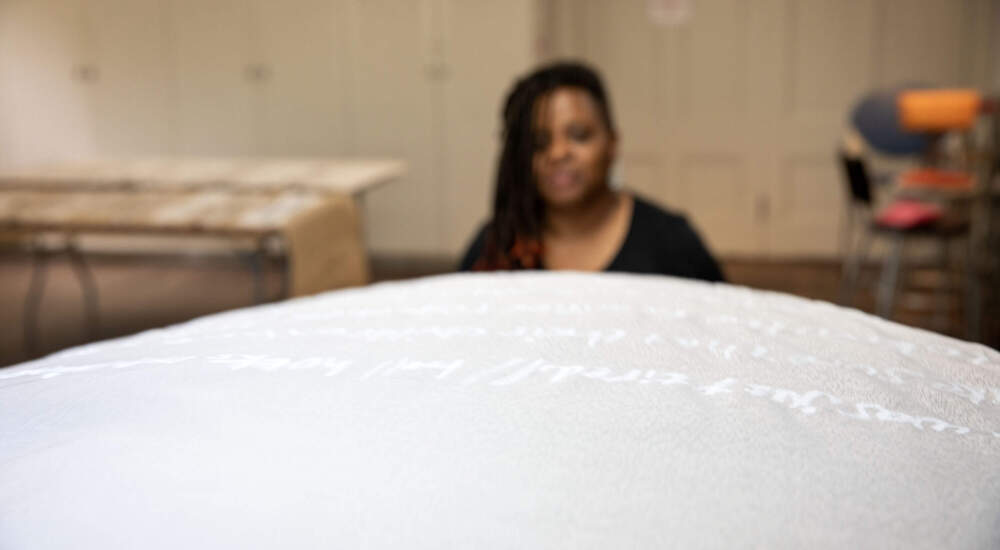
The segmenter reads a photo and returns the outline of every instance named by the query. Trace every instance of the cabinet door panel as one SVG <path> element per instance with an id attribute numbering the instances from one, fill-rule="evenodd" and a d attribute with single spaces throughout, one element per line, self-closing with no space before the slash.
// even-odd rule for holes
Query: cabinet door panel
<path id="1" fill-rule="evenodd" d="M 264 154 L 287 155 L 343 155 L 347 151 L 350 134 L 345 108 L 347 93 L 344 66 L 346 61 L 345 42 L 340 34 L 346 14 L 341 2 L 329 0 L 258 0 L 256 13 L 258 44 L 261 59 L 267 71 L 265 80 L 260 84 L 260 152 Z"/>
<path id="2" fill-rule="evenodd" d="M 427 2 L 400 2 L 392 0 L 354 0 L 348 3 L 352 19 L 351 42 L 354 117 L 357 122 L 354 139 L 355 153 L 367 156 L 385 156 L 403 159 L 409 164 L 405 178 L 371 192 L 366 199 L 366 219 L 370 245 L 377 251 L 411 253 L 438 251 L 442 226 L 440 148 L 440 120 L 434 115 L 433 102 L 441 87 L 429 78 L 425 45 L 429 39 Z"/>
<path id="3" fill-rule="evenodd" d="M 177 152 L 186 155 L 247 155 L 256 151 L 254 96 L 255 92 L 248 73 L 251 62 L 251 4 L 237 0 L 171 0 L 170 30 L 174 62 Z"/>
<path id="4" fill-rule="evenodd" d="M 170 45 L 168 41 L 168 25 L 164 18 L 167 8 L 165 0 L 88 0 L 88 25 L 93 38 L 95 63 L 99 72 L 94 88 L 94 110 L 96 134 L 99 149 L 103 155 L 119 156 L 167 154 L 171 149 L 169 129 L 171 91 L 173 83 L 170 68 Z"/>
<path id="5" fill-rule="evenodd" d="M 7 164 L 21 164 L 87 156 L 94 153 L 93 122 L 90 109 L 90 84 L 93 80 L 93 73 L 86 59 L 86 41 L 80 2 L 73 0 L 0 1 L 0 162 Z"/>

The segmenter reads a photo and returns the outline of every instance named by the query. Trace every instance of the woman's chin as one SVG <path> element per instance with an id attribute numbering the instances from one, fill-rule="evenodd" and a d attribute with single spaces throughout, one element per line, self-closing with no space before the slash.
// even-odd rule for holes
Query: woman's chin
<path id="1" fill-rule="evenodd" d="M 578 195 L 560 195 L 556 196 L 545 196 L 544 199 L 547 206 L 554 209 L 571 208 L 579 205 L 584 202 L 582 197 Z"/>
<path id="2" fill-rule="evenodd" d="M 585 195 L 585 189 L 580 185 L 546 185 L 539 191 L 548 206 L 557 208 L 576 205 L 582 201 Z"/>
<path id="3" fill-rule="evenodd" d="M 586 186 L 582 185 L 575 185 L 566 187 L 548 186 L 544 187 L 539 190 L 542 198 L 548 207 L 553 208 L 570 208 L 580 206 L 587 202 L 600 192 L 595 189 L 590 189 Z"/>

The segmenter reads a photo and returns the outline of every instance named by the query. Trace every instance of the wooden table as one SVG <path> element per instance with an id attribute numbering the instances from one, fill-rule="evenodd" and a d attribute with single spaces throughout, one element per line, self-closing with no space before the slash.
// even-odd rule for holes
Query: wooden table
<path id="1" fill-rule="evenodd" d="M 134 159 L 60 163 L 0 172 L 0 230 L 24 236 L 35 262 L 25 306 L 25 347 L 34 350 L 38 311 L 44 289 L 46 263 L 52 252 L 37 244 L 37 237 L 50 232 L 66 236 L 64 249 L 83 288 L 86 314 L 92 336 L 99 336 L 98 297 L 96 283 L 74 238 L 80 235 L 106 234 L 129 235 L 173 235 L 193 238 L 210 237 L 250 240 L 255 244 L 248 258 L 254 272 L 254 303 L 265 301 L 262 266 L 269 242 L 277 240 L 286 244 L 288 263 L 282 286 L 282 296 L 307 294 L 367 282 L 368 270 L 357 203 L 363 192 L 402 176 L 405 168 L 402 162 L 387 160 L 283 159 Z"/>
<path id="2" fill-rule="evenodd" d="M 319 193 L 336 193 L 357 196 L 378 186 L 397 179 L 405 173 L 405 164 L 400 161 L 380 159 L 279 159 L 171 158 L 148 158 L 144 159 L 108 159 L 55 163 L 0 171 L 0 189 L 59 190 L 145 190 L 170 191 L 223 190 L 242 193 L 298 190 Z"/>

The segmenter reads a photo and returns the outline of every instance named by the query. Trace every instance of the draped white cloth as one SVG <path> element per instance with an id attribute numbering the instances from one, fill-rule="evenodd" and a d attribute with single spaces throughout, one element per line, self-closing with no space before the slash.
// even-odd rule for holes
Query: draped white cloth
<path id="1" fill-rule="evenodd" d="M 605 274 L 523 273 L 454 275 L 336 292 L 206 317 L 185 324 L 67 350 L 44 359 L 0 370 L 0 548 L 8 550 L 62 548 L 658 548 L 662 547 L 871 548 L 1000 548 L 1000 354 L 985 347 L 890 323 L 856 311 L 780 294 L 662 277 Z"/>

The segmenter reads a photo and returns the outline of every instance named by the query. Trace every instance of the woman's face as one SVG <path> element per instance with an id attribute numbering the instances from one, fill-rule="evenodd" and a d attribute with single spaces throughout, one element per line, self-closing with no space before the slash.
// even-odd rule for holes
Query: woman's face
<path id="1" fill-rule="evenodd" d="M 601 117 L 598 105 L 589 93 L 580 88 L 562 87 L 555 90 L 539 99 L 536 105 L 534 116 L 535 149 L 532 166 L 536 184 L 542 198 L 548 206 L 557 208 L 577 205 L 607 190 L 608 171 L 615 154 L 615 139 Z"/>

